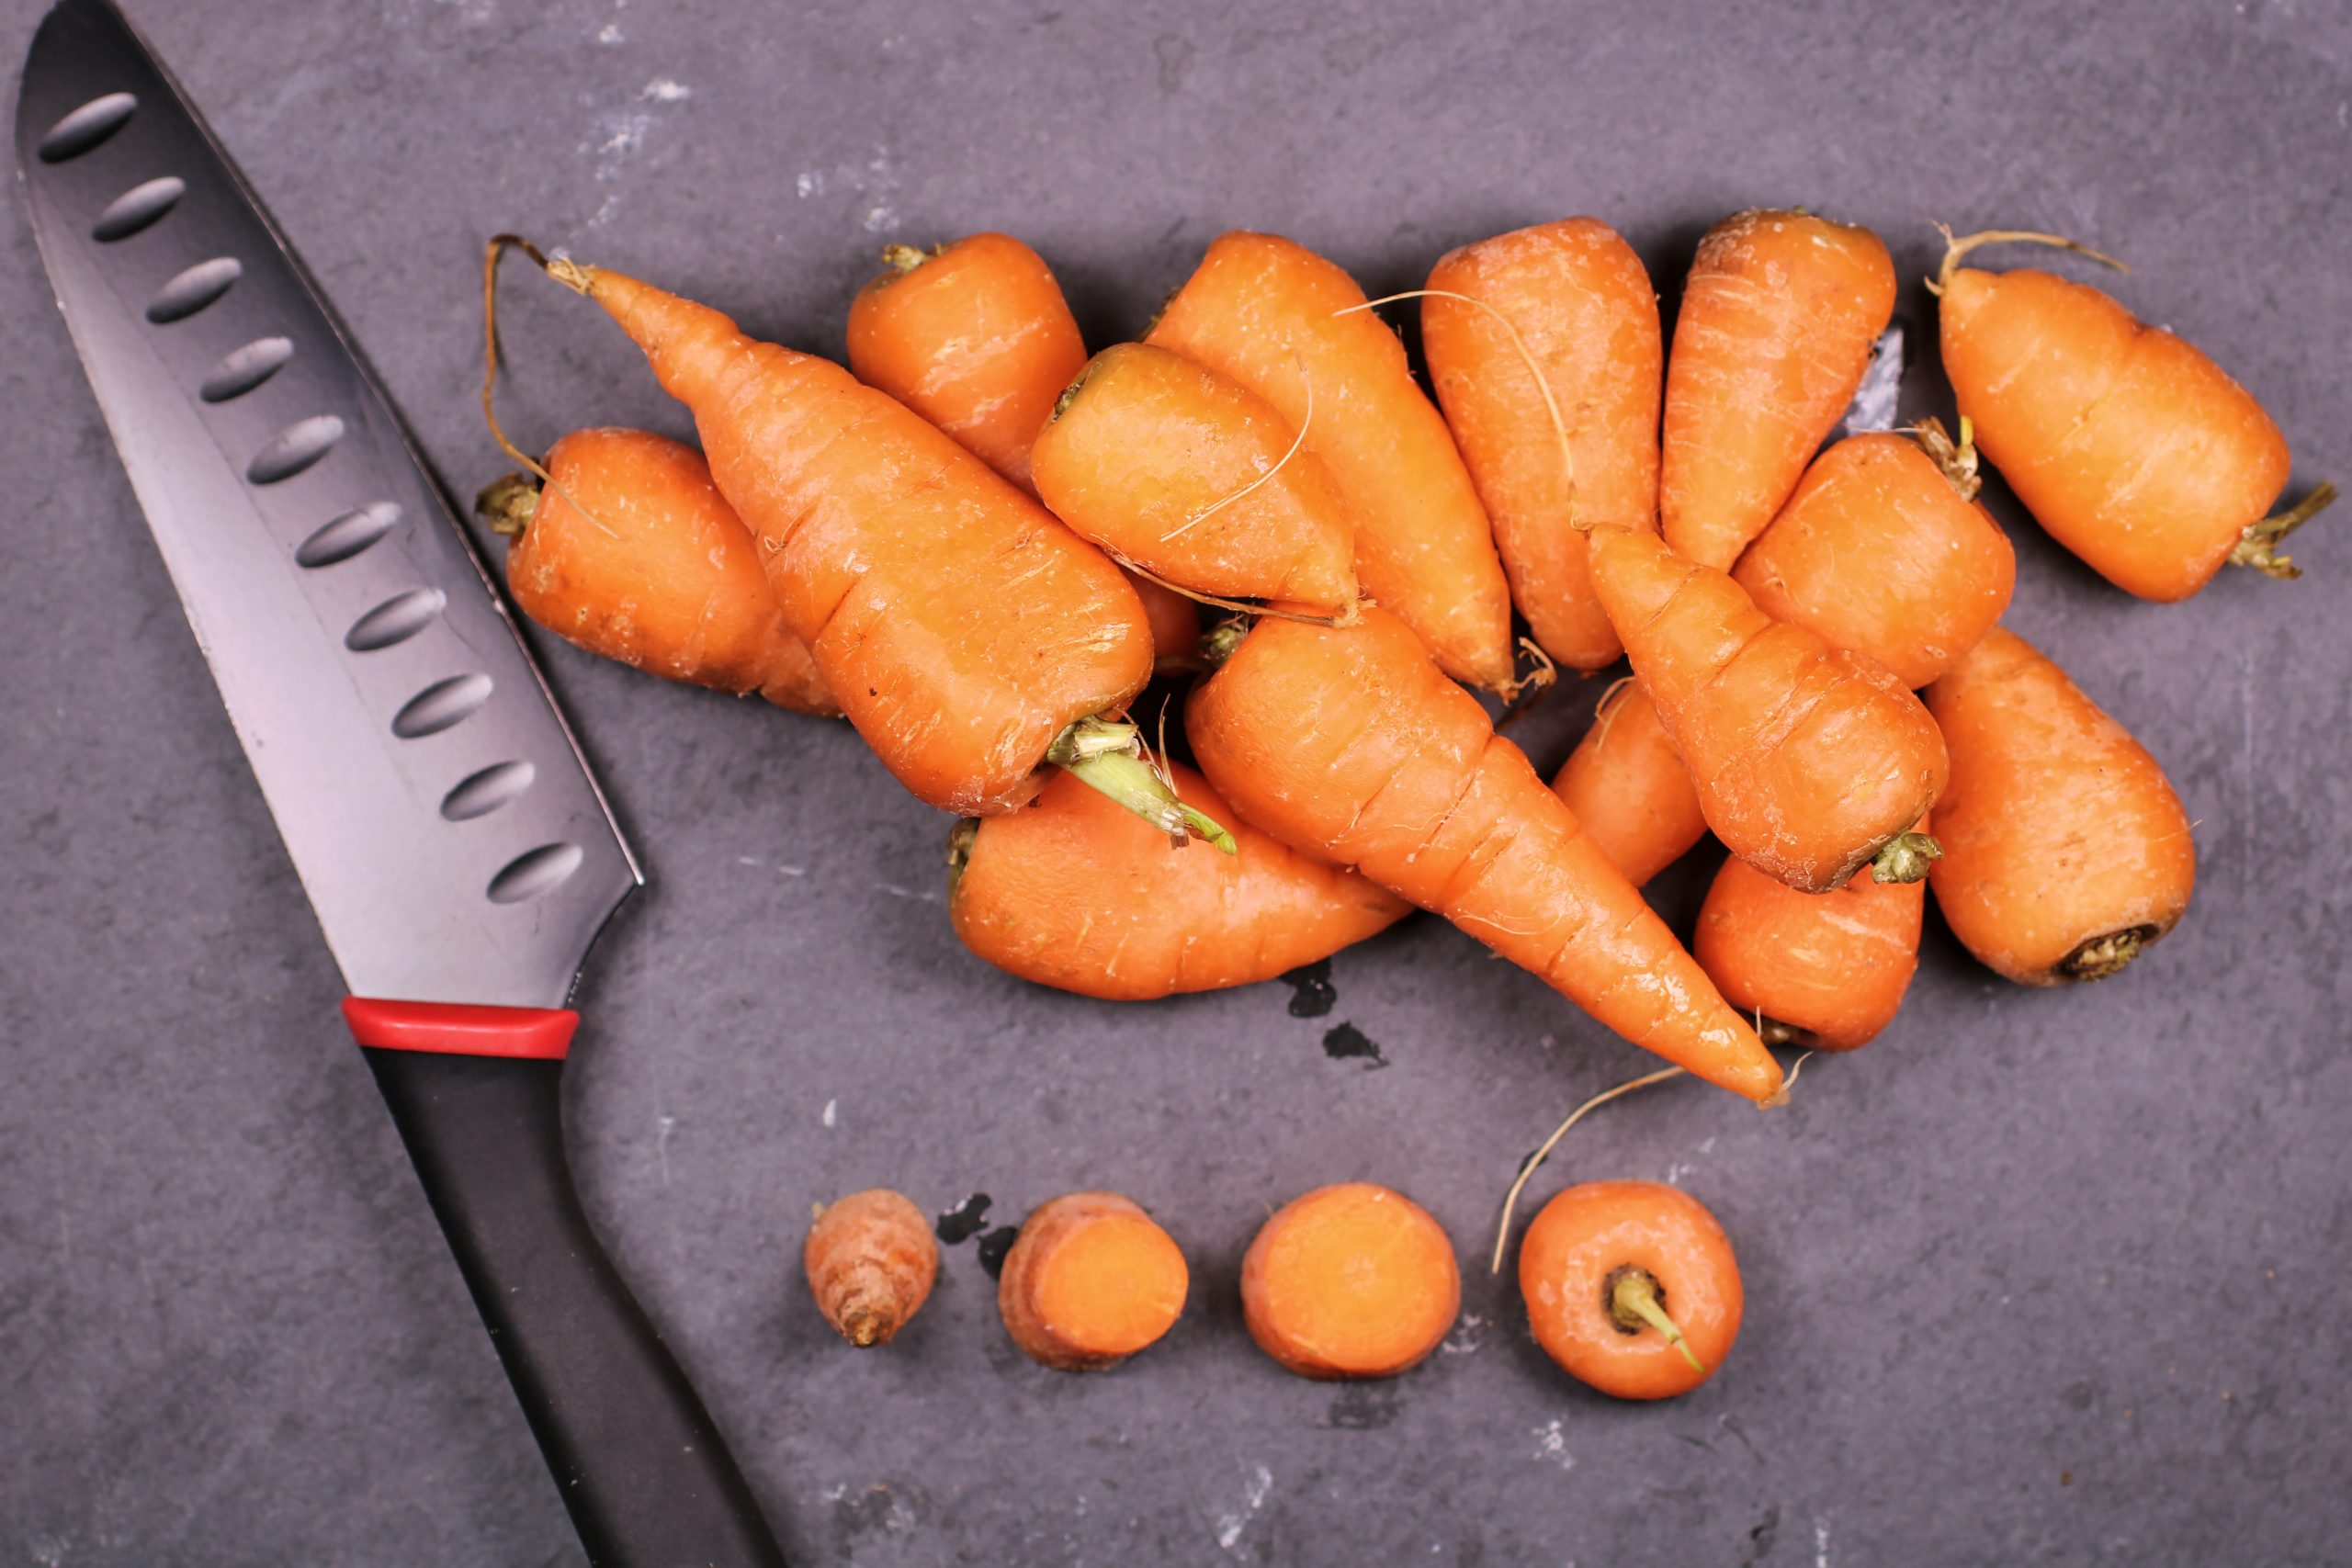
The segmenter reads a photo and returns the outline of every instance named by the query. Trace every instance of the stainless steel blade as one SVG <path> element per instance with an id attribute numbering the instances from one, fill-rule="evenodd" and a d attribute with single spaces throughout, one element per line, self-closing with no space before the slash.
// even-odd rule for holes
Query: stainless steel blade
<path id="1" fill-rule="evenodd" d="M 401 999 L 560 1006 L 598 931 L 640 878 L 634 861 L 501 601 L 391 409 L 292 254 L 183 94 L 119 13 L 102 0 L 66 0 L 49 14 L 29 50 L 17 114 L 18 168 L 37 238 L 64 316 L 194 631 L 346 982 L 355 994 Z"/>

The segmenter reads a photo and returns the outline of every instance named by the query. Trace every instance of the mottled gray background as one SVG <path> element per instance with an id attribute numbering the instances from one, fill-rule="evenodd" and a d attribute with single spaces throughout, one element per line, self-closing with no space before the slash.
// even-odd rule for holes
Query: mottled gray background
<path id="1" fill-rule="evenodd" d="M 1744 1261 L 1747 1326 L 1720 1377 L 1675 1404 L 1617 1406 L 1557 1374 L 1477 1263 L 1515 1161 L 1570 1103 L 1645 1063 L 1535 982 L 1426 918 L 1338 959 L 1331 1016 L 1294 1018 L 1283 986 L 1124 1010 L 1023 987 L 964 955 L 940 908 L 944 822 L 896 790 L 848 731 L 650 682 L 538 638 L 549 671 L 649 864 L 652 886 L 594 956 L 569 1110 L 588 1207 L 692 1369 L 790 1546 L 808 1560 L 865 1562 L 2311 1563 L 2352 1562 L 2346 844 L 2352 516 L 2313 529 L 2300 586 L 2238 578 L 2171 609 L 2109 591 L 1996 497 L 2022 565 L 2013 621 L 2154 747 L 2199 819 L 2200 886 L 2187 925 L 2120 982 L 2048 995 L 1996 982 L 1933 924 L 1910 1007 L 1879 1044 L 1811 1068 L 1792 1106 L 1770 1115 L 1682 1084 L 1596 1118 L 1534 1191 L 1598 1175 L 1677 1181 L 1715 1209 Z M 474 412 L 479 243 L 508 225 L 724 305 L 764 334 L 829 352 L 878 243 L 1006 227 L 1052 259 L 1097 342 L 1134 332 L 1219 229 L 1267 226 L 1330 252 L 1376 290 L 1414 285 L 1446 246 L 1567 212 L 1608 217 L 1673 290 L 1698 234 L 1739 204 L 1805 204 L 1879 227 L 1898 254 L 1905 319 L 1924 327 L 1931 221 L 2064 229 L 2132 260 L 2121 297 L 2203 345 L 2265 399 L 2297 445 L 2299 483 L 2351 471 L 2352 14 L 2317 0 L 2085 6 L 1501 6 L 1458 23 L 1431 5 L 953 6 L 492 0 L 134 5 L 343 311 L 453 491 L 501 469 Z M 335 1007 L 342 990 L 179 615 L 11 203 L 0 204 L 0 490 L 8 499 L 1 591 L 0 1563 L 531 1564 L 578 1561 L 566 1521 Z M 1048 1374 L 1008 1349 L 972 1243 L 949 1250 L 934 1303 L 888 1354 L 854 1356 L 823 1337 L 796 1268 L 808 1202 L 883 1182 L 941 1209 L 984 1190 L 997 1224 L 1066 1189 L 1114 1186 L 1153 1208 L 1194 1259 L 1195 1303 L 1166 1344 L 1109 1376 Z M 1362 1175 L 1398 1184 L 1435 1210 L 1472 1265 L 1460 1331 L 1430 1365 L 1396 1383 L 1337 1390 L 1279 1373 L 1239 1332 L 1237 1258 L 1267 1208 L 1313 1183 Z M 682 423 L 605 322 L 514 274 L 512 426 L 531 442 L 584 422 Z M 1548 768 L 1585 722 L 1590 685 L 1521 729 Z M 1385 1067 L 1326 1056 L 1322 1034 L 1346 1020 L 1381 1045 Z M 1665 879 L 1660 904 L 1687 921 L 1705 865 Z M 7 0 L 0 44 L 15 59 L 40 8 Z M 1930 357 L 1906 384 L 1906 412 L 1944 403 Z"/>

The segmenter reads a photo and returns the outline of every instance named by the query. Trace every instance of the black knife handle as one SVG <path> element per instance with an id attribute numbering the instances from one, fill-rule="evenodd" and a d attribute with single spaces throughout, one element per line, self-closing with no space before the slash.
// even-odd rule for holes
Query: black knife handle
<path id="1" fill-rule="evenodd" d="M 370 1047 L 364 1052 L 593 1565 L 610 1568 L 777 1568 L 786 1561 L 750 1490 L 686 1377 L 594 1236 L 576 1194 L 563 1149 L 560 1109 L 560 1060 L 494 1057 Z"/>

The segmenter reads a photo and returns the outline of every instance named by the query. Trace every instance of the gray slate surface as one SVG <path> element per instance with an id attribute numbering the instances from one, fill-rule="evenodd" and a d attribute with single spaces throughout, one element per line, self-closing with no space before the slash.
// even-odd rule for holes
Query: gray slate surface
<path id="1" fill-rule="evenodd" d="M 1020 987 L 962 953 L 940 908 L 944 822 L 899 792 L 848 732 L 654 683 L 540 638 L 548 667 L 649 863 L 653 886 L 593 961 L 569 1111 L 588 1207 L 690 1365 L 790 1545 L 810 1562 L 2341 1562 L 2352 1559 L 2345 1130 L 2352 1122 L 2345 892 L 2352 519 L 2312 531 L 2299 587 L 2239 579 L 2168 610 L 2108 591 L 1997 497 L 2022 565 L 2012 619 L 2155 750 L 2199 819 L 2200 889 L 2187 926 L 2113 986 L 2042 995 L 1996 982 L 1934 926 L 1910 1007 L 1878 1045 L 1812 1066 L 1792 1106 L 1769 1116 L 1687 1084 L 1610 1110 L 1535 1188 L 1600 1175 L 1675 1180 L 1714 1207 L 1744 1260 L 1748 1325 L 1719 1378 L 1669 1406 L 1615 1406 L 1558 1375 L 1477 1261 L 1513 1164 L 1569 1103 L 1645 1065 L 1545 989 L 1425 918 L 1338 959 L 1333 1014 L 1294 1018 L 1280 985 L 1125 1011 Z M 724 305 L 764 334 L 830 352 L 876 244 L 1007 227 L 1051 257 L 1097 342 L 1133 333 L 1221 228 L 1272 227 L 1329 251 L 1376 290 L 1414 285 L 1446 246 L 1568 211 L 1600 213 L 1628 232 L 1670 293 L 1699 233 L 1736 205 L 1801 202 L 1876 225 L 1897 249 L 1905 319 L 1925 326 L 1932 220 L 2069 230 L 2133 261 L 2121 297 L 2205 346 L 2266 400 L 2298 446 L 2298 483 L 2352 469 L 2342 378 L 2352 356 L 2352 16 L 2324 3 L 1943 7 L 1490 6 L 1473 24 L 1427 6 L 958 6 L 393 0 L 370 7 L 154 1 L 133 7 L 333 295 L 453 491 L 500 470 L 473 411 L 478 244 L 508 225 Z M 342 990 L 195 651 L 50 302 L 19 208 L 0 203 L 0 489 L 11 501 L 0 593 L 0 1562 L 516 1564 L 578 1561 L 563 1516 L 335 1008 Z M 1066 1189 L 1114 1186 L 1158 1212 L 1194 1258 L 1195 1304 L 1162 1348 L 1110 1376 L 1057 1377 L 1009 1350 L 973 1243 L 949 1249 L 935 1302 L 891 1352 L 860 1358 L 825 1341 L 796 1269 L 808 1202 L 884 1182 L 939 1209 L 986 1190 L 997 1224 Z M 1289 1379 L 1248 1347 L 1234 1295 L 1238 1253 L 1267 1208 L 1312 1184 L 1360 1175 L 1396 1183 L 1435 1210 L 1471 1264 L 1462 1329 L 1431 1364 L 1397 1383 L 1342 1390 Z M 592 421 L 682 426 L 615 333 L 517 273 L 511 289 L 512 425 L 530 440 Z M 1548 768 L 1584 722 L 1591 686 L 1521 728 Z M 1326 1057 L 1323 1032 L 1347 1020 L 1382 1045 L 1385 1067 Z M 1657 892 L 1685 920 L 1705 880 L 1693 865 Z M 0 43 L 16 59 L 39 7 L 9 0 Z M 1944 403 L 1930 359 L 1906 383 L 1906 412 Z"/>

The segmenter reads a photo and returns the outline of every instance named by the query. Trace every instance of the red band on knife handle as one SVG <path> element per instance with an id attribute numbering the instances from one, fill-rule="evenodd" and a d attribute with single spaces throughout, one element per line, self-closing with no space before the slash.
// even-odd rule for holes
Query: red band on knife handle
<path id="1" fill-rule="evenodd" d="M 580 1020 L 575 1010 L 402 1001 L 352 997 L 343 1000 L 343 1012 L 356 1041 L 364 1047 L 503 1058 L 563 1059 Z"/>

